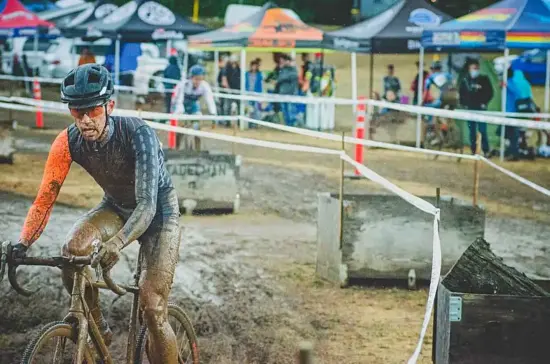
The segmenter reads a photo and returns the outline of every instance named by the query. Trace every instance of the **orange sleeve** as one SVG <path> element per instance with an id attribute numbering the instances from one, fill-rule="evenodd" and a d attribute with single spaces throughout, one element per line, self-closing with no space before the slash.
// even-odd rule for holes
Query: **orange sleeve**
<path id="1" fill-rule="evenodd" d="M 27 215 L 20 238 L 21 243 L 29 246 L 40 237 L 48 221 L 55 202 L 61 187 L 69 171 L 72 161 L 69 149 L 68 136 L 67 129 L 64 129 L 56 138 L 52 145 L 45 167 L 44 173 L 37 196 Z"/>

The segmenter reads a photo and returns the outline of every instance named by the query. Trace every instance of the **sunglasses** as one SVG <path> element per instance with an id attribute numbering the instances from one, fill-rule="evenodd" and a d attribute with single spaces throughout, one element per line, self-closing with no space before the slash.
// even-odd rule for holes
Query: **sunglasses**
<path id="1" fill-rule="evenodd" d="M 96 118 L 100 116 L 104 113 L 104 105 L 101 105 L 90 108 L 82 109 L 70 109 L 70 113 L 74 118 L 81 119 L 86 115 L 90 118 Z"/>

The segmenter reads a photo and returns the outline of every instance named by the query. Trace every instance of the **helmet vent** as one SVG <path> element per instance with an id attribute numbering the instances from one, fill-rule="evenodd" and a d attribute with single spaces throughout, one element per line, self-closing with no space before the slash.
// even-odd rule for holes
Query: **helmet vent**
<path id="1" fill-rule="evenodd" d="M 98 72 L 89 72 L 88 75 L 88 83 L 99 83 L 100 81 L 100 73 Z"/>
<path id="2" fill-rule="evenodd" d="M 72 73 L 71 74 L 67 76 L 64 82 L 65 87 L 73 86 L 75 83 L 75 75 L 76 74 Z"/>

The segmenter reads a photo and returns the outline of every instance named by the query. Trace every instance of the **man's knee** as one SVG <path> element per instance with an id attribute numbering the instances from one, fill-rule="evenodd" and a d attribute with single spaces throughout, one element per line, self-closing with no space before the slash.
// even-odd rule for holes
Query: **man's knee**
<path id="1" fill-rule="evenodd" d="M 171 281 L 171 275 L 159 271 L 158 274 L 153 274 L 153 278 L 149 273 L 147 278 L 142 282 L 140 289 L 140 302 L 144 317 L 149 326 L 154 325 L 162 325 L 166 319 L 167 311 L 168 296 L 170 291 Z"/>
<path id="2" fill-rule="evenodd" d="M 82 225 L 70 232 L 66 239 L 65 243 L 63 247 L 63 255 L 84 256 L 88 255 L 92 253 L 92 242 L 97 239 L 101 240 L 101 234 L 99 230 L 93 225 L 89 223 L 83 223 Z"/>

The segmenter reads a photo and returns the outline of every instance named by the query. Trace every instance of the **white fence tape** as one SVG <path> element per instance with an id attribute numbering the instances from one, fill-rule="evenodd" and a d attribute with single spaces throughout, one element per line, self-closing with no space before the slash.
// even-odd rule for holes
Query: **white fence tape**
<path id="1" fill-rule="evenodd" d="M 550 196 L 549 190 L 526 179 L 482 157 L 463 154 L 459 154 L 404 146 L 349 137 L 345 137 L 343 142 L 354 144 L 359 144 L 367 146 L 378 147 L 391 150 L 397 150 L 410 152 L 445 156 L 454 158 L 473 159 L 480 159 L 492 167 L 502 172 L 521 183 L 546 195 Z M 18 105 L 14 104 L 0 103 L 0 108 L 33 112 L 37 111 L 36 106 L 41 106 L 45 111 L 63 114 L 69 113 L 65 104 L 59 102 L 47 101 L 41 101 L 27 98 L 13 97 L 0 97 L 0 101 L 17 101 L 31 106 Z M 162 119 L 160 120 L 172 119 L 192 121 L 201 120 L 229 120 L 234 121 L 239 119 L 239 117 L 224 117 L 185 115 L 180 114 L 176 115 L 164 113 L 117 109 L 115 109 L 114 115 L 133 117 L 138 117 L 146 119 Z M 337 135 L 322 132 L 276 124 L 253 119 L 246 117 L 242 117 L 241 120 L 271 128 L 302 135 L 335 141 L 342 141 L 341 137 Z M 220 135 L 213 132 L 211 135 Z"/>
<path id="2" fill-rule="evenodd" d="M 417 153 L 432 155 L 446 156 L 447 157 L 475 160 L 477 157 L 473 155 L 452 153 L 448 152 L 431 150 L 405 146 L 388 143 L 356 138 L 354 137 L 344 136 L 344 142 L 346 143 L 363 145 L 369 147 L 373 147 Z M 242 120 L 251 123 L 274 129 L 316 138 L 334 141 L 342 141 L 342 137 L 334 134 L 317 131 L 267 122 L 246 117 L 241 117 Z"/>
<path id="3" fill-rule="evenodd" d="M 461 120 L 483 122 L 493 124 L 543 130 L 550 130 L 550 122 L 535 121 L 507 118 L 479 112 L 450 110 L 446 110 L 413 105 L 393 103 L 368 99 L 362 100 L 356 100 L 337 98 L 333 97 L 327 98 L 308 96 L 289 96 L 274 94 L 246 93 L 240 94 L 234 94 L 222 93 L 216 92 L 213 96 L 221 98 L 244 101 L 269 102 L 283 102 L 307 104 L 322 104 L 349 105 L 365 104 L 377 107 L 390 109 L 415 114 L 429 115 Z M 0 75 L 0 79 L 26 81 L 33 81 L 34 77 L 20 77 Z M 61 83 L 61 79 L 41 78 L 37 78 L 40 82 Z M 127 86 L 116 86 L 118 89 L 132 91 L 138 88 Z"/>

